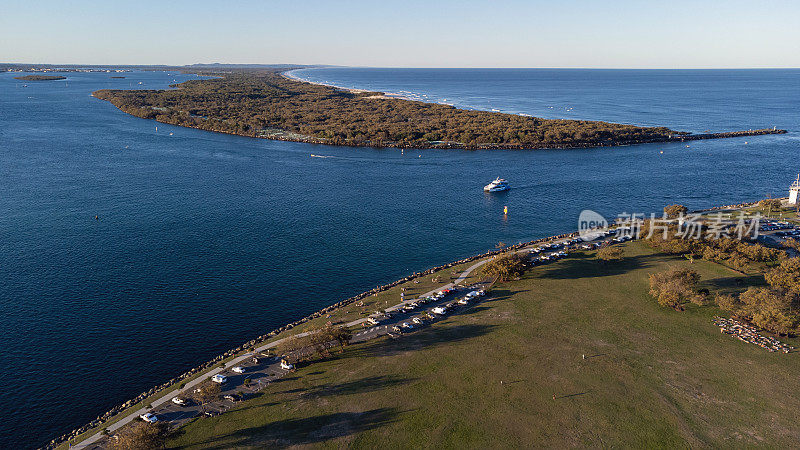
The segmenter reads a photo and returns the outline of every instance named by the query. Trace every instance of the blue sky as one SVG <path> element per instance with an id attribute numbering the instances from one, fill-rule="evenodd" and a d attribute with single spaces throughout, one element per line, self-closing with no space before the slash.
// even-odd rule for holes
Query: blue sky
<path id="1" fill-rule="evenodd" d="M 0 8 L 0 62 L 115 64 L 187 64 L 201 62 L 326 64 L 363 66 L 438 67 L 550 67 L 679 68 L 800 67 L 800 1 L 610 1 L 553 0 L 549 1 L 343 1 L 134 1 L 26 1 L 4 0 Z"/>

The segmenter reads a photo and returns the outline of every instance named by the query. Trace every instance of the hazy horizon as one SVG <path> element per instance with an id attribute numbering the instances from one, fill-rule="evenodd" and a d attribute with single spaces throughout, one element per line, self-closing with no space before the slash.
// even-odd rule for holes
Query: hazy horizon
<path id="1" fill-rule="evenodd" d="M 522 70 L 526 69 L 537 70 L 677 70 L 767 70 L 800 70 L 800 65 L 793 67 L 657 67 L 642 68 L 638 67 L 511 67 L 478 67 L 454 66 L 450 67 L 398 66 L 345 65 L 329 64 L 293 63 L 206 63 L 170 64 L 127 63 L 109 64 L 102 63 L 60 62 L 56 63 L 48 62 L 34 62 L 0 61 L 0 64 L 13 65 L 81 67 L 152 67 L 156 66 L 173 67 L 209 66 L 217 65 L 227 67 L 250 67 L 254 68 L 261 67 L 288 67 L 297 66 L 303 68 L 328 67 L 337 68 L 378 69 L 427 69 L 431 70 L 442 69 L 497 69 Z"/>
<path id="2" fill-rule="evenodd" d="M 0 20 L 0 57 L 8 63 L 35 64 L 131 65 L 185 65 L 205 61 L 239 64 L 312 64 L 357 67 L 468 68 L 604 68 L 635 69 L 800 68 L 800 30 L 794 22 L 800 15 L 800 4 L 786 0 L 771 2 L 768 8 L 757 8 L 745 1 L 712 1 L 700 3 L 681 0 L 665 4 L 648 4 L 627 0 L 601 4 L 582 0 L 561 4 L 539 1 L 524 2 L 446 1 L 432 3 L 415 0 L 399 3 L 355 1 L 332 3 L 311 1 L 300 4 L 249 2 L 226 4 L 205 1 L 160 3 L 148 0 L 132 4 L 100 4 L 81 0 L 65 3 L 49 1 L 6 5 Z"/>

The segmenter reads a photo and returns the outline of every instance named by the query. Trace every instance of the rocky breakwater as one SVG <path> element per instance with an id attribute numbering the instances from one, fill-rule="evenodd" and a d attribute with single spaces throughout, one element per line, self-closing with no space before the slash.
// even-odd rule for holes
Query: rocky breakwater
<path id="1" fill-rule="evenodd" d="M 246 351 L 251 351 L 280 334 L 293 328 L 330 313 L 337 309 L 421 277 L 433 274 L 438 271 L 466 263 L 472 262 L 501 253 L 503 250 L 491 250 L 486 252 L 414 273 L 388 284 L 383 285 L 333 304 L 294 322 L 289 323 L 246 342 L 239 346 L 225 352 L 202 364 L 197 366 L 162 384 L 153 387 L 131 399 L 118 405 L 90 422 L 70 432 L 53 439 L 43 448 L 52 449 L 62 443 L 73 439 L 91 430 L 101 426 L 126 410 L 143 402 L 159 393 L 182 383 L 198 374 L 208 370 L 219 364 L 224 360 Z M 528 246 L 555 240 L 570 238 L 578 236 L 578 232 L 572 232 L 520 243 L 509 246 L 505 250 L 518 250 Z"/>

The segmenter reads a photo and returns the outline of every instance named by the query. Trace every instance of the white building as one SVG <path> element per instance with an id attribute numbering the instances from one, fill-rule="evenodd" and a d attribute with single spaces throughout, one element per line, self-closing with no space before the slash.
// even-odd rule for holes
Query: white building
<path id="1" fill-rule="evenodd" d="M 790 188 L 789 199 L 789 203 L 794 205 L 798 203 L 798 192 L 800 192 L 800 173 L 797 178 L 793 183 Z"/>

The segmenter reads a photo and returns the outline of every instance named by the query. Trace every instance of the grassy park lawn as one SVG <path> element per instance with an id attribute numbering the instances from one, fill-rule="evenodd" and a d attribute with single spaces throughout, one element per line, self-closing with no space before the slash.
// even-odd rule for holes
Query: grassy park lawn
<path id="1" fill-rule="evenodd" d="M 624 261 L 609 264 L 582 254 L 530 271 L 523 280 L 496 285 L 492 298 L 461 313 L 398 340 L 382 339 L 348 348 L 342 355 L 299 368 L 297 372 L 265 389 L 262 395 L 221 416 L 197 420 L 182 429 L 169 446 L 193 448 L 261 447 L 266 446 L 381 447 L 655 446 L 791 446 L 800 438 L 800 360 L 796 353 L 778 355 L 720 333 L 710 320 L 719 311 L 714 307 L 689 306 L 685 312 L 659 307 L 648 294 L 648 275 L 674 265 L 689 266 L 700 273 L 709 290 L 735 290 L 757 281 L 716 264 L 656 254 L 642 243 L 630 243 Z"/>

